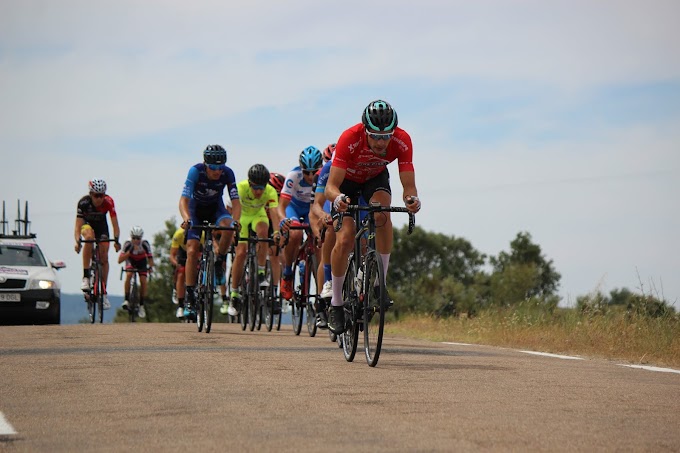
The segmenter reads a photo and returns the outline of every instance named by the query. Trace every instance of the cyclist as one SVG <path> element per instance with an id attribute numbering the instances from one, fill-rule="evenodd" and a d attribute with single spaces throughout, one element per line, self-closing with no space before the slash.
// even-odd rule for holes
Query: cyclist
<path id="1" fill-rule="evenodd" d="M 185 268 L 187 256 L 185 241 L 185 230 L 182 228 L 178 228 L 173 235 L 171 242 L 170 255 L 169 259 L 175 270 L 173 277 L 174 289 L 177 296 L 177 303 L 178 307 L 176 311 L 176 317 L 181 319 L 184 315 L 184 304 L 186 287 L 185 274 Z"/>
<path id="2" fill-rule="evenodd" d="M 338 141 L 325 191 L 326 199 L 332 200 L 333 212 L 344 212 L 351 202 L 357 202 L 359 194 L 370 202 L 377 202 L 384 206 L 391 205 L 391 190 L 387 165 L 397 159 L 400 179 L 403 190 L 403 199 L 410 212 L 418 212 L 421 206 L 415 182 L 415 174 L 412 158 L 412 142 L 408 133 L 399 127 L 397 114 L 390 104 L 382 100 L 376 100 L 369 103 L 363 111 L 361 123 L 351 127 L 343 132 Z M 332 274 L 332 293 L 329 327 L 334 333 L 339 334 L 345 329 L 342 292 L 349 254 L 353 247 L 355 225 L 351 218 L 346 218 L 341 229 L 336 235 L 336 242 L 331 254 Z M 387 274 L 393 238 L 392 222 L 389 213 L 384 213 L 376 231 L 376 246 L 383 263 L 385 274 Z"/>
<path id="3" fill-rule="evenodd" d="M 81 237 L 86 240 L 103 239 L 109 239 L 109 228 L 106 215 L 110 216 L 115 240 L 114 247 L 117 253 L 121 247 L 119 240 L 120 229 L 113 199 L 106 194 L 107 186 L 105 180 L 95 178 L 88 182 L 89 194 L 81 198 L 78 202 L 74 233 L 76 254 L 83 249 L 83 275 L 81 290 L 87 291 L 89 287 L 91 261 L 93 250 L 93 243 L 80 244 Z M 111 308 L 107 295 L 106 290 L 108 280 L 109 266 L 108 256 L 109 248 L 109 242 L 102 242 L 99 246 L 100 256 L 98 257 L 102 265 L 102 272 L 101 279 L 104 284 L 103 305 L 104 310 Z"/>
<path id="4" fill-rule="evenodd" d="M 255 232 L 258 238 L 264 239 L 269 237 L 269 220 L 265 207 L 274 208 L 278 206 L 278 197 L 274 188 L 268 184 L 270 177 L 270 171 L 262 164 L 254 164 L 248 171 L 248 179 L 242 181 L 237 184 L 238 192 L 242 208 L 240 219 L 241 223 L 240 237 L 244 239 L 249 237 L 251 230 Z M 231 270 L 232 275 L 231 299 L 227 308 L 222 304 L 219 312 L 235 317 L 238 313 L 237 306 L 240 306 L 241 295 L 238 287 L 243 275 L 248 243 L 244 242 L 239 242 L 236 248 L 236 252 Z M 269 284 L 265 278 L 265 270 L 268 246 L 263 242 L 257 244 L 258 278 L 261 287 Z M 271 213 L 274 225 L 278 225 L 279 219 L 277 211 L 272 208 Z M 273 235 L 278 242 L 279 231 L 274 229 Z"/>
<path id="5" fill-rule="evenodd" d="M 281 274 L 282 260 L 282 256 L 276 254 L 276 249 L 277 245 L 272 245 L 269 250 L 270 256 L 270 260 L 272 267 L 272 274 L 273 294 L 278 295 L 278 287 Z M 280 194 L 285 182 L 285 177 L 283 174 L 271 171 L 269 183 L 275 190 L 280 201 Z M 270 209 L 267 207 L 267 213 L 270 219 L 270 234 L 273 234 L 273 226 L 277 224 L 273 222 L 272 223 Z M 275 211 L 279 210 L 276 208 L 271 208 Z M 277 305 L 276 309 L 281 308 Z M 277 297 L 277 304 L 279 301 Z"/>
<path id="6" fill-rule="evenodd" d="M 302 150 L 299 156 L 299 164 L 287 176 L 281 195 L 281 202 L 279 206 L 279 214 L 282 218 L 281 225 L 282 230 L 288 235 L 288 243 L 283 252 L 284 263 L 283 278 L 281 285 L 281 296 L 289 301 L 292 297 L 293 276 L 292 265 L 295 258 L 295 254 L 302 242 L 303 235 L 301 230 L 287 230 L 287 226 L 294 222 L 304 221 L 308 215 L 312 198 L 315 175 L 323 164 L 321 151 L 312 145 Z"/>
<path id="7" fill-rule="evenodd" d="M 333 228 L 326 228 L 331 219 L 330 212 L 331 212 L 330 203 L 326 200 L 324 192 L 330 169 L 332 164 L 330 158 L 323 166 L 319 174 L 314 191 L 314 197 L 309 214 L 310 225 L 317 240 L 321 240 L 321 230 L 326 229 L 323 242 L 317 275 L 323 275 L 323 279 L 317 279 L 319 293 L 319 297 L 324 305 L 329 302 L 332 295 L 332 287 L 330 255 L 335 242 L 335 233 Z M 317 326 L 320 328 L 327 328 L 327 321 L 324 306 L 320 306 L 317 315 Z M 331 145 L 324 150 L 324 159 L 326 152 Z"/>
<path id="8" fill-rule="evenodd" d="M 237 226 L 241 211 L 233 170 L 226 166 L 227 156 L 226 150 L 221 145 L 208 145 L 203 153 L 203 162 L 190 167 L 179 202 L 179 210 L 183 220 L 182 226 L 187 232 L 187 257 L 185 269 L 186 295 L 186 302 L 189 307 L 193 306 L 195 302 L 195 289 L 198 273 L 199 242 L 202 231 L 191 229 L 192 223 L 197 225 L 205 221 L 226 227 Z M 218 252 L 215 263 L 215 280 L 218 285 L 225 283 L 224 264 L 228 247 L 233 238 L 233 231 L 224 231 L 219 240 Z M 226 209 L 223 198 L 226 187 L 233 206 L 233 217 Z"/>
<path id="9" fill-rule="evenodd" d="M 147 292 L 147 276 L 151 272 L 154 265 L 151 247 L 148 241 L 143 238 L 144 230 L 139 226 L 133 226 L 130 232 L 130 240 L 126 241 L 123 246 L 118 259 L 118 263 L 126 262 L 125 270 L 137 269 L 140 282 L 140 289 L 138 315 L 141 319 L 146 317 L 144 303 Z M 125 299 L 122 305 L 123 310 L 129 311 L 129 302 L 132 272 L 126 272 L 126 276 L 124 284 Z"/>
<path id="10" fill-rule="evenodd" d="M 336 143 L 331 143 L 333 144 L 330 144 L 324 149 L 322 154 L 323 158 L 324 164 L 332 159 L 333 154 L 335 151 L 336 147 Z"/>

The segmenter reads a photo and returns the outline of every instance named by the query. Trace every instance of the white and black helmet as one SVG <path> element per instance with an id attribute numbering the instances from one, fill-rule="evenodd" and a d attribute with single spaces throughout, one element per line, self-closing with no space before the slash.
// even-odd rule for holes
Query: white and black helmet
<path id="1" fill-rule="evenodd" d="M 143 229 L 139 226 L 133 226 L 130 231 L 130 235 L 133 237 L 137 237 L 141 238 L 142 237 L 144 233 Z"/>
<path id="2" fill-rule="evenodd" d="M 107 187 L 106 182 L 102 179 L 95 179 L 97 178 L 90 180 L 88 183 L 88 189 L 90 193 L 96 193 L 105 194 L 107 189 Z"/>

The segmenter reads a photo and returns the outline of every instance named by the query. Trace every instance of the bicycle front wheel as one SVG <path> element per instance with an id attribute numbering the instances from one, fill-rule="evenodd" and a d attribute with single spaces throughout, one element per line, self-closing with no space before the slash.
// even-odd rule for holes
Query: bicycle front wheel
<path id="1" fill-rule="evenodd" d="M 248 262 L 249 273 L 250 277 L 248 287 L 248 306 L 249 316 L 248 314 L 249 330 L 252 332 L 255 328 L 259 306 L 258 301 L 258 290 L 257 267 L 254 256 Z"/>
<path id="2" fill-rule="evenodd" d="M 386 294 L 384 270 L 381 259 L 374 250 L 367 256 L 365 261 L 364 288 L 364 311 L 363 315 L 364 337 L 365 354 L 368 365 L 372 367 L 376 366 L 380 355 L 383 337 L 384 326 L 386 307 Z"/>
<path id="3" fill-rule="evenodd" d="M 214 275 L 215 277 L 214 256 L 207 264 L 206 275 L 206 284 L 204 288 L 204 301 L 203 305 L 205 324 L 205 332 L 209 333 L 211 329 L 213 315 L 214 289 Z"/>
<path id="4" fill-rule="evenodd" d="M 296 259 L 293 269 L 293 296 L 290 302 L 292 323 L 293 330 L 295 335 L 300 335 L 304 315 L 304 308 L 305 302 L 301 293 L 304 281 L 300 277 L 299 267 L 300 261 Z"/>
<path id="5" fill-rule="evenodd" d="M 306 308 L 306 319 L 307 329 L 310 337 L 314 337 L 317 331 L 316 320 L 316 313 L 315 306 L 317 299 L 317 293 L 316 270 L 317 268 L 315 256 L 311 256 L 306 258 L 304 281 L 303 285 L 302 298 L 305 302 Z"/>
<path id="6" fill-rule="evenodd" d="M 136 283 L 133 283 L 130 293 L 129 308 L 128 306 L 129 314 L 129 322 L 135 322 L 137 314 L 139 301 L 138 294 L 138 287 Z"/>
<path id="7" fill-rule="evenodd" d="M 262 291 L 263 297 L 263 302 L 264 320 L 267 331 L 271 331 L 273 327 L 275 315 L 274 312 L 274 308 L 275 302 L 273 290 L 273 279 L 271 265 L 270 261 L 268 259 L 266 263 L 265 274 L 266 281 L 269 283 L 269 286 L 265 286 Z"/>
<path id="8" fill-rule="evenodd" d="M 98 315 L 98 322 L 103 324 L 103 312 L 104 284 L 101 279 L 102 271 L 102 266 L 98 264 L 97 269 L 98 269 L 95 280 L 96 292 L 97 307 L 99 312 Z"/>
<path id="9" fill-rule="evenodd" d="M 356 306 L 358 303 L 358 296 L 355 288 L 356 270 L 356 263 L 353 255 L 349 262 L 342 290 L 342 295 L 344 303 L 345 317 L 345 330 L 340 336 L 342 339 L 342 348 L 345 359 L 349 362 L 353 361 L 356 353 L 358 340 L 359 326 L 357 322 Z"/>

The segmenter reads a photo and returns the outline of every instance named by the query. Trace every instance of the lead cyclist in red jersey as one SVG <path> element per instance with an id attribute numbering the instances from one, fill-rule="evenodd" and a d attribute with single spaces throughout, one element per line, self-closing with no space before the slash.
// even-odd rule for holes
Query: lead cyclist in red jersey
<path id="1" fill-rule="evenodd" d="M 391 206 L 391 191 L 387 165 L 397 159 L 400 180 L 403 188 L 403 199 L 408 209 L 413 212 L 418 212 L 421 206 L 415 182 L 415 174 L 412 159 L 412 143 L 409 134 L 397 126 L 398 122 L 397 114 L 388 102 L 377 100 L 368 104 L 362 115 L 362 122 L 344 131 L 338 140 L 325 190 L 326 199 L 333 202 L 333 213 L 346 211 L 349 204 L 357 204 L 359 194 L 366 200 L 379 203 L 383 206 Z M 331 254 L 332 278 L 332 291 L 331 308 L 328 325 L 334 333 L 340 334 L 345 328 L 342 292 L 349 254 L 352 249 L 356 227 L 351 217 L 346 217 L 336 236 L 336 243 Z M 389 212 L 384 212 L 384 221 L 377 224 L 376 247 L 381 256 L 386 276 L 393 243 L 393 229 Z"/>

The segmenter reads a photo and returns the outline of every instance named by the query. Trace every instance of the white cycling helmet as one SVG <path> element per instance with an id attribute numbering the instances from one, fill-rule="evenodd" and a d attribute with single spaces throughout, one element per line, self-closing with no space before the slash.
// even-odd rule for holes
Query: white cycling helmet
<path id="1" fill-rule="evenodd" d="M 130 235 L 136 237 L 142 237 L 144 233 L 143 229 L 139 226 L 133 226 L 130 231 Z"/>
<path id="2" fill-rule="evenodd" d="M 96 193 L 105 194 L 107 189 L 107 187 L 106 182 L 102 179 L 95 179 L 97 178 L 90 180 L 88 183 L 88 189 L 90 193 Z"/>

